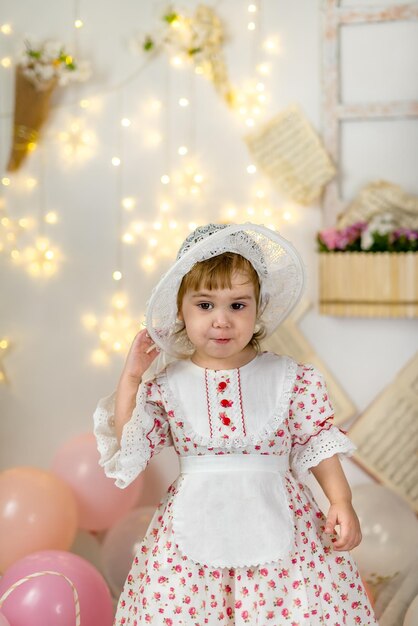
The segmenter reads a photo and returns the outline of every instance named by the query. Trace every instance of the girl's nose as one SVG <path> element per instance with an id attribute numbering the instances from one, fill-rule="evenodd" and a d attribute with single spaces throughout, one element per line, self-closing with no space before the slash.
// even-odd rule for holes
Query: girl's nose
<path id="1" fill-rule="evenodd" d="M 218 311 L 214 318 L 213 323 L 214 326 L 220 328 L 225 328 L 230 326 L 230 324 L 229 317 L 226 312 L 220 311 Z"/>

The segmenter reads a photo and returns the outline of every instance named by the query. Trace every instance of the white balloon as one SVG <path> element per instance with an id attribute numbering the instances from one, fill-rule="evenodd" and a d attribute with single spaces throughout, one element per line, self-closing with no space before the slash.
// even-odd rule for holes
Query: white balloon
<path id="1" fill-rule="evenodd" d="M 405 615 L 403 626 L 418 626 L 418 594 L 410 605 Z"/>
<path id="2" fill-rule="evenodd" d="M 76 535 L 74 542 L 70 549 L 71 552 L 80 556 L 89 562 L 103 574 L 102 556 L 101 553 L 101 546 L 99 541 L 94 535 L 87 531 L 83 530 L 79 530 Z"/>
<path id="3" fill-rule="evenodd" d="M 111 588 L 114 595 L 119 596 L 121 592 L 135 555 L 145 535 L 157 507 L 149 506 L 142 506 L 130 512 L 113 526 L 107 533 L 102 544 L 102 554 L 103 572 Z"/>
<path id="4" fill-rule="evenodd" d="M 380 577 L 390 577 L 405 569 L 418 552 L 418 521 L 414 513 L 407 503 L 396 494 L 384 486 L 371 483 L 352 486 L 353 504 L 360 521 L 363 539 L 361 543 L 352 552 L 363 578 L 367 580 L 375 581 Z"/>

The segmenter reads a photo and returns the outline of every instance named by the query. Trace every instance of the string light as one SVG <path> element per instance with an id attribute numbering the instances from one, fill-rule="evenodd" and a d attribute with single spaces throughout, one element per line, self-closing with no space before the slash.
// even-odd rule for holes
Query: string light
<path id="1" fill-rule="evenodd" d="M 120 166 L 121 162 L 121 159 L 119 157 L 115 156 L 111 159 L 111 161 L 113 166 L 117 167 Z"/>
<path id="2" fill-rule="evenodd" d="M 4 35 L 10 35 L 12 32 L 12 28 L 10 24 L 6 23 L 6 24 L 1 25 L 0 30 Z"/>
<path id="3" fill-rule="evenodd" d="M 3 186 L 7 186 L 6 187 L 10 185 L 10 181 L 11 182 L 9 177 L 2 177 L 1 181 Z"/>
<path id="4" fill-rule="evenodd" d="M 257 6 L 254 4 L 250 4 L 248 7 L 248 11 L 249 13 L 253 13 L 257 12 Z"/>
<path id="5" fill-rule="evenodd" d="M 26 270 L 33 276 L 38 277 L 49 277 L 57 272 L 58 263 L 60 256 L 58 250 L 51 247 L 48 239 L 40 236 L 36 241 L 34 246 L 30 246 L 21 251 L 15 251 L 17 254 L 12 255 L 13 260 L 18 263 L 24 265 Z"/>
<path id="6" fill-rule="evenodd" d="M 8 68 L 11 66 L 12 62 L 10 57 L 3 57 L 0 62 L 3 68 Z"/>
<path id="7" fill-rule="evenodd" d="M 52 211 L 51 211 L 47 213 L 44 218 L 45 222 L 49 224 L 56 224 L 58 221 L 58 216 L 56 212 Z"/>
<path id="8" fill-rule="evenodd" d="M 112 273 L 112 278 L 116 281 L 120 281 L 122 278 L 122 272 L 121 272 L 118 270 L 117 270 Z"/>
<path id="9" fill-rule="evenodd" d="M 65 159 L 72 161 L 83 161 L 93 156 L 95 149 L 96 139 L 94 134 L 85 128 L 84 121 L 77 119 L 73 119 L 70 123 L 67 131 L 62 131 L 57 135 L 62 145 L 62 153 Z"/>
<path id="10" fill-rule="evenodd" d="M 256 173 L 257 169 L 255 165 L 253 164 L 249 164 L 246 169 L 248 174 L 252 174 Z"/>
<path id="11" fill-rule="evenodd" d="M 132 197 L 126 197 L 122 199 L 121 203 L 124 209 L 128 211 L 132 211 L 135 206 L 135 199 Z"/>
<path id="12" fill-rule="evenodd" d="M 256 24 L 253 22 L 249 22 L 247 27 L 249 31 L 254 31 L 256 28 Z"/>
<path id="13" fill-rule="evenodd" d="M 75 28 L 79 29 L 83 27 L 83 25 L 84 25 L 82 20 L 80 19 L 76 19 L 74 23 Z"/>
<path id="14" fill-rule="evenodd" d="M 179 106 L 183 107 L 188 107 L 189 105 L 189 100 L 187 98 L 183 97 L 179 99 Z"/>
<path id="15" fill-rule="evenodd" d="M 170 182 L 170 176 L 166 175 L 162 175 L 164 176 L 161 176 L 161 183 L 165 185 L 169 184 Z"/>
<path id="16" fill-rule="evenodd" d="M 92 314 L 83 315 L 82 321 L 86 329 L 95 332 L 99 339 L 100 344 L 98 348 L 93 351 L 91 356 L 92 360 L 95 364 L 105 364 L 109 362 L 109 357 L 115 354 L 123 354 L 127 352 L 132 341 L 138 330 L 138 323 L 126 312 L 128 301 L 127 295 L 122 292 L 118 292 L 113 297 L 111 301 L 111 312 L 100 320 Z"/>
<path id="17" fill-rule="evenodd" d="M 131 125 L 131 121 L 127 118 L 123 118 L 121 121 L 121 125 L 124 127 L 129 127 Z"/>
<path id="18" fill-rule="evenodd" d="M 278 54 L 280 51 L 280 41 L 278 37 L 269 37 L 264 41 L 262 46 L 265 51 L 272 54 Z"/>
<path id="19" fill-rule="evenodd" d="M 180 156 L 184 156 L 187 155 L 188 151 L 188 148 L 185 146 L 180 146 L 178 149 L 178 153 Z"/>

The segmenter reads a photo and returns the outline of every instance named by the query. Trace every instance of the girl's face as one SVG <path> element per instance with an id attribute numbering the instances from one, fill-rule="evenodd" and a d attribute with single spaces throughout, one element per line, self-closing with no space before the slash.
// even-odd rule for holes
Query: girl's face
<path id="1" fill-rule="evenodd" d="M 184 296 L 180 316 L 185 325 L 187 336 L 195 348 L 192 360 L 198 365 L 212 369 L 230 369 L 242 366 L 250 360 L 255 354 L 255 350 L 249 343 L 253 336 L 257 313 L 257 304 L 253 284 L 246 273 L 236 271 L 231 278 L 231 288 L 210 290 L 203 288 L 197 291 L 187 291 Z"/>

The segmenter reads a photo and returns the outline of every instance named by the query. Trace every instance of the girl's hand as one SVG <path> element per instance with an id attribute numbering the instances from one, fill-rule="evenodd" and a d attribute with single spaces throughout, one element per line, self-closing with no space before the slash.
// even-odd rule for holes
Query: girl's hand
<path id="1" fill-rule="evenodd" d="M 126 359 L 122 375 L 125 378 L 138 383 L 140 382 L 144 373 L 155 359 L 159 352 L 159 351 L 145 329 L 139 332 L 135 337 L 133 341 Z"/>
<path id="2" fill-rule="evenodd" d="M 335 533 L 335 525 L 340 524 L 340 533 L 338 539 L 333 544 L 334 549 L 340 551 L 351 550 L 360 544 L 362 537 L 359 520 L 351 502 L 347 500 L 331 504 L 326 521 L 325 533 L 330 534 Z"/>

